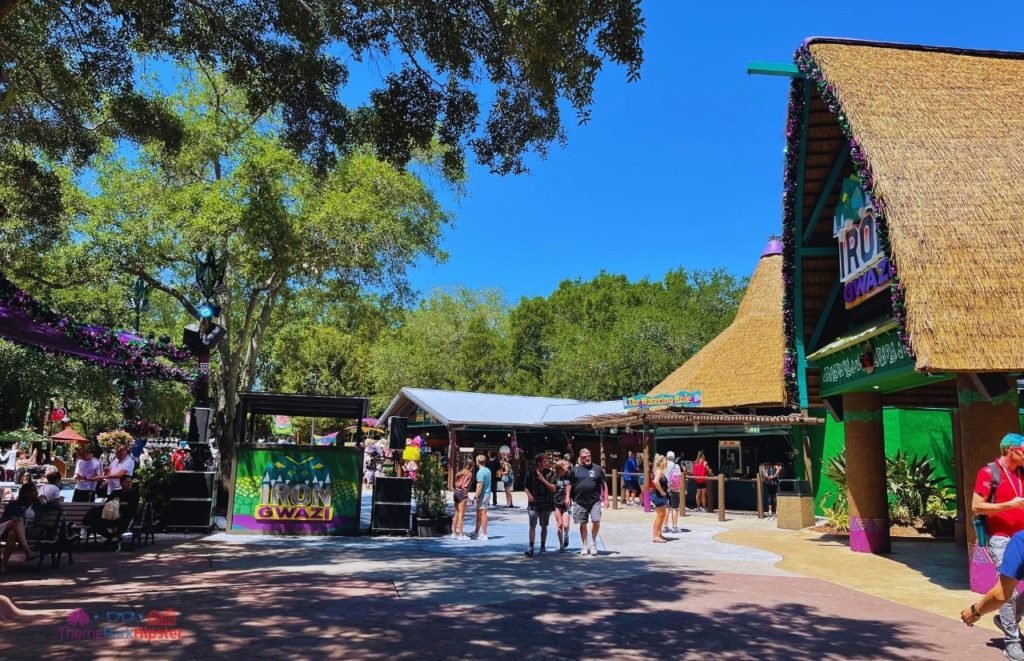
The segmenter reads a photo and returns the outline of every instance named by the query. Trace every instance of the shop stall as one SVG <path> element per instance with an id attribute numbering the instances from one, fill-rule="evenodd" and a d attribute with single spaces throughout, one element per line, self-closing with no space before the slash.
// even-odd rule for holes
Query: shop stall
<path id="1" fill-rule="evenodd" d="M 359 532 L 364 450 L 358 447 L 264 443 L 251 443 L 251 436 L 256 426 L 253 417 L 263 415 L 313 416 L 355 420 L 358 428 L 368 416 L 369 399 L 364 398 L 293 395 L 274 393 L 241 393 L 242 418 L 248 422 L 232 462 L 232 488 L 229 495 L 227 532 L 247 534 L 318 535 L 351 535 Z"/>

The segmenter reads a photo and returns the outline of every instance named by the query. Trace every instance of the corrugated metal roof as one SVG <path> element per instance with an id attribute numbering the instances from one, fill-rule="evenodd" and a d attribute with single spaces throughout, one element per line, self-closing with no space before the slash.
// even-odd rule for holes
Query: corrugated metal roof
<path id="1" fill-rule="evenodd" d="M 585 402 L 573 404 L 566 404 L 550 405 L 542 418 L 543 424 L 556 425 L 576 422 L 585 417 L 620 413 L 624 412 L 622 400 L 609 400 L 611 401 Z"/>
<path id="2" fill-rule="evenodd" d="M 622 410 L 621 401 L 605 402 L 586 402 L 573 399 L 540 397 L 486 393 L 478 393 L 417 388 L 403 388 L 382 414 L 383 420 L 392 415 L 409 414 L 410 403 L 423 409 L 442 425 L 472 425 L 541 427 L 547 424 L 564 424 L 578 417 L 604 414 Z"/>

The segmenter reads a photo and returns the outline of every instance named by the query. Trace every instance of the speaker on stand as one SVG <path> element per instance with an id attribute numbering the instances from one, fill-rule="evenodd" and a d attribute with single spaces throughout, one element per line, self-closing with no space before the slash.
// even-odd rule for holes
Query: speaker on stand
<path id="1" fill-rule="evenodd" d="M 404 450 L 408 431 L 408 418 L 396 416 L 391 416 L 388 420 L 388 430 L 389 446 L 392 451 L 399 451 Z"/>

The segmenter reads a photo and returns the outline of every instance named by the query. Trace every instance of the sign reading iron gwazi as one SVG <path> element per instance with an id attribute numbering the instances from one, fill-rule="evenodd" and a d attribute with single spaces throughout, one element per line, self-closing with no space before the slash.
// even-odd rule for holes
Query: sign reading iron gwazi
<path id="1" fill-rule="evenodd" d="M 844 299 L 847 310 L 854 307 L 879 292 L 888 288 L 891 277 L 891 266 L 879 243 L 877 232 L 877 220 L 875 207 L 872 199 L 862 191 L 859 178 L 854 174 L 843 181 L 841 191 L 834 218 L 833 233 L 839 244 L 840 278 L 844 286 Z"/>
<path id="2" fill-rule="evenodd" d="M 667 406 L 700 407 L 702 399 L 701 391 L 683 391 L 673 394 L 649 395 L 641 394 L 623 398 L 623 409 L 647 409 L 655 407 Z"/>

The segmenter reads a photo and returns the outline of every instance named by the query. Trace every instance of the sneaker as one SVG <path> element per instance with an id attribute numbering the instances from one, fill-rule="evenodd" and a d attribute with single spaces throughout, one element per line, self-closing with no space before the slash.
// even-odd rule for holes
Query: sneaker
<path id="1" fill-rule="evenodd" d="M 531 548 L 527 550 L 523 553 L 526 558 L 532 558 L 534 554 L 534 551 L 532 547 Z"/>
<path id="2" fill-rule="evenodd" d="M 663 527 L 662 533 L 667 533 L 671 530 L 667 527 Z"/>
<path id="3" fill-rule="evenodd" d="M 567 533 L 563 540 L 562 548 L 568 548 L 569 544 L 569 541 Z"/>
<path id="4" fill-rule="evenodd" d="M 1015 641 L 1004 644 L 1003 655 L 1012 661 L 1024 661 L 1024 649 L 1022 649 L 1020 642 Z"/>
<path id="5" fill-rule="evenodd" d="M 674 533 L 678 533 L 679 531 L 678 527 L 672 527 L 670 530 L 670 532 Z"/>
<path id="6" fill-rule="evenodd" d="M 477 540 L 486 541 L 488 540 L 488 536 L 486 534 L 482 534 L 476 537 Z"/>
<path id="7" fill-rule="evenodd" d="M 592 545 L 590 548 L 590 555 L 595 557 L 599 555 L 596 545 Z"/>
<path id="8" fill-rule="evenodd" d="M 467 541 L 471 538 L 463 534 L 458 537 L 458 541 Z"/>
<path id="9" fill-rule="evenodd" d="M 582 556 L 588 556 L 589 554 L 589 549 L 588 547 L 584 545 L 581 549 L 580 554 Z"/>
<path id="10" fill-rule="evenodd" d="M 454 533 L 453 533 L 450 535 L 451 539 L 455 540 L 459 537 Z"/>
<path id="11" fill-rule="evenodd" d="M 539 553 L 542 554 L 546 552 L 546 548 L 543 546 L 542 545 L 539 549 Z"/>

